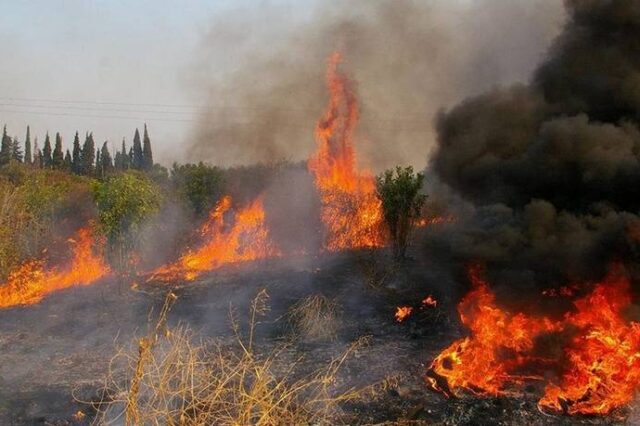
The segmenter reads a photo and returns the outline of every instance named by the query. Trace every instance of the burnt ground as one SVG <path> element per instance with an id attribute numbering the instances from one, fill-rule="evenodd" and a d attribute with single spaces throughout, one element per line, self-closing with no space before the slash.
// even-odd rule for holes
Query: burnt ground
<path id="1" fill-rule="evenodd" d="M 193 283 L 176 285 L 140 284 L 133 290 L 130 283 L 107 280 L 88 287 L 68 289 L 51 295 L 37 305 L 0 310 L 0 425 L 42 424 L 88 424 L 91 419 L 91 407 L 76 400 L 94 400 L 117 346 L 127 345 L 147 330 L 149 312 L 160 308 L 168 289 L 172 288 L 179 297 L 170 314 L 170 324 L 185 323 L 206 336 L 230 335 L 228 315 L 230 305 L 239 313 L 247 312 L 252 299 L 262 287 L 268 291 L 270 311 L 259 326 L 259 343 L 266 346 L 277 344 L 288 331 L 282 318 L 289 307 L 305 296 L 319 294 L 336 300 L 340 307 L 338 336 L 335 341 L 315 343 L 302 340 L 289 348 L 291 356 L 305 355 L 301 368 L 316 366 L 343 352 L 350 343 L 363 336 L 369 336 L 368 345 L 358 350 L 342 369 L 339 378 L 343 386 L 363 386 L 389 379 L 388 385 L 374 396 L 342 406 L 352 424 L 397 423 L 463 425 L 637 424 L 632 411 L 628 410 L 607 417 L 571 418 L 544 414 L 537 409 L 535 391 L 513 398 L 484 399 L 472 397 L 450 400 L 429 390 L 421 379 L 430 360 L 462 333 L 456 319 L 455 304 L 466 288 L 458 274 L 438 266 L 452 262 L 441 262 L 437 255 L 419 256 L 396 268 L 387 267 L 386 253 L 376 252 L 279 259 L 223 268 Z M 420 311 L 402 324 L 396 323 L 393 316 L 396 304 L 417 305 L 426 294 L 433 294 L 439 302 L 437 309 Z M 72 417 L 79 410 L 89 415 L 79 422 Z"/>

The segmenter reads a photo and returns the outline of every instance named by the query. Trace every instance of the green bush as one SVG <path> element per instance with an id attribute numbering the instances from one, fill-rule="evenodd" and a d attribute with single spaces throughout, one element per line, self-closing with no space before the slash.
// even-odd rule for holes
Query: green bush
<path id="1" fill-rule="evenodd" d="M 393 244 L 394 254 L 397 258 L 404 258 L 411 233 L 427 196 L 420 193 L 423 185 L 424 174 L 420 173 L 414 173 L 413 168 L 409 166 L 404 168 L 398 166 L 393 170 L 388 170 L 378 176 L 376 182 L 378 196 L 382 203 L 384 218 L 389 230 Z"/>
<path id="2" fill-rule="evenodd" d="M 174 163 L 171 174 L 173 183 L 176 190 L 188 203 L 194 212 L 198 215 L 206 214 L 219 200 L 223 194 L 223 187 L 224 181 L 222 172 L 219 168 L 210 166 L 201 162 L 197 164 L 178 165 Z"/>
<path id="3" fill-rule="evenodd" d="M 141 228 L 145 220 L 159 209 L 162 199 L 162 195 L 157 185 L 143 174 L 134 172 L 127 172 L 93 184 L 93 196 L 98 209 L 98 218 L 103 232 L 107 239 L 108 247 L 107 251 L 113 266 L 123 273 L 128 264 L 127 260 L 139 240 Z"/>

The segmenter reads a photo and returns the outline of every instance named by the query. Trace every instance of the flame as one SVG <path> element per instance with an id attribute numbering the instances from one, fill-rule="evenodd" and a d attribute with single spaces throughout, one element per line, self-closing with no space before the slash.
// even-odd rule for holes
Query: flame
<path id="1" fill-rule="evenodd" d="M 412 314 L 413 308 L 409 306 L 398 306 L 396 311 L 395 316 L 397 322 L 402 322 Z"/>
<path id="2" fill-rule="evenodd" d="M 446 215 L 442 216 L 438 216 L 426 217 L 418 218 L 415 222 L 415 226 L 420 227 L 424 227 L 433 225 L 437 225 L 449 223 L 457 223 L 457 218 L 453 215 Z"/>
<path id="3" fill-rule="evenodd" d="M 94 240 L 90 228 L 82 228 L 77 233 L 76 237 L 68 240 L 73 246 L 73 256 L 69 264 L 62 269 L 54 268 L 47 271 L 42 260 L 34 260 L 26 262 L 10 274 L 7 282 L 0 286 L 0 309 L 18 305 L 26 305 L 38 303 L 43 297 L 52 292 L 74 286 L 84 286 L 89 285 L 107 274 L 109 269 L 102 257 L 96 255 L 93 251 Z"/>
<path id="4" fill-rule="evenodd" d="M 437 301 L 431 294 L 424 299 L 421 302 L 423 306 L 429 306 L 436 307 L 437 305 Z"/>
<path id="5" fill-rule="evenodd" d="M 458 309 L 462 323 L 470 329 L 471 335 L 455 342 L 434 359 L 430 368 L 430 374 L 427 379 L 431 387 L 448 395 L 455 395 L 458 390 L 466 390 L 477 394 L 500 395 L 504 393 L 506 386 L 519 383 L 524 380 L 538 378 L 515 373 L 531 360 L 526 353 L 533 348 L 535 338 L 543 332 L 549 332 L 557 329 L 557 325 L 545 318 L 530 318 L 522 314 L 512 315 L 500 309 L 495 302 L 495 296 L 490 291 L 487 283 L 480 278 L 480 267 L 472 267 L 469 271 L 473 289 L 459 304 Z"/>
<path id="6" fill-rule="evenodd" d="M 200 230 L 201 235 L 205 241 L 203 245 L 194 250 L 189 250 L 175 263 L 155 269 L 149 280 L 168 281 L 179 279 L 190 281 L 195 279 L 203 273 L 220 267 L 226 264 L 260 259 L 279 255 L 279 251 L 272 245 L 269 239 L 269 233 L 265 223 L 265 215 L 262 200 L 258 198 L 248 206 L 235 214 L 233 225 L 229 226 L 225 220 L 225 214 L 231 209 L 232 201 L 231 197 L 225 195 L 210 213 L 207 221 Z"/>
<path id="7" fill-rule="evenodd" d="M 326 111 L 316 126 L 315 135 L 317 143 L 317 152 L 308 160 L 308 167 L 315 177 L 315 183 L 321 198 L 321 218 L 326 228 L 325 248 L 331 251 L 352 248 L 366 248 L 383 246 L 386 240 L 381 201 L 377 198 L 375 180 L 369 172 L 357 170 L 355 152 L 353 142 L 354 132 L 359 116 L 358 106 L 355 94 L 348 79 L 337 69 L 342 57 L 335 53 L 330 56 L 326 75 L 330 98 Z"/>
<path id="8" fill-rule="evenodd" d="M 496 306 L 495 299 L 488 286 L 478 275 L 478 268 L 469 271 L 473 289 L 460 303 L 458 308 L 462 322 L 471 330 L 470 336 L 458 340 L 439 354 L 431 364 L 426 380 L 430 386 L 448 396 L 457 395 L 464 390 L 479 395 L 505 395 L 511 385 L 520 384 L 528 380 L 543 380 L 545 366 L 555 366 L 565 372 L 558 383 L 547 383 L 539 404 L 542 408 L 574 414 L 605 414 L 630 402 L 640 382 L 640 324 L 626 321 L 622 313 L 631 303 L 629 279 L 615 268 L 590 294 L 574 302 L 575 312 L 567 313 L 561 321 L 552 321 L 547 318 L 508 313 Z M 536 339 L 544 334 L 554 332 L 572 332 L 574 336 L 565 348 L 566 360 L 538 359 L 532 354 Z M 533 368 L 535 374 L 527 375 L 520 373 L 524 367 Z"/>
<path id="9" fill-rule="evenodd" d="M 640 324 L 626 321 L 621 313 L 631 304 L 629 279 L 618 270 L 613 270 L 604 281 L 596 286 L 592 293 L 574 302 L 576 312 L 567 314 L 565 320 L 568 325 L 575 327 L 579 330 L 565 351 L 569 363 L 559 383 L 546 385 L 544 396 L 539 403 L 542 407 L 571 414 L 605 414 L 630 402 L 640 381 Z"/>

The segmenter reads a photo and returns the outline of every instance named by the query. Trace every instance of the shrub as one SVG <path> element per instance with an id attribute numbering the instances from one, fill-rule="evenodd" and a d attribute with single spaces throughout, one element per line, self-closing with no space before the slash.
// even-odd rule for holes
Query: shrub
<path id="1" fill-rule="evenodd" d="M 127 258 L 131 253 L 132 249 L 136 247 L 140 236 L 141 227 L 144 221 L 160 207 L 162 196 L 158 186 L 142 174 L 134 172 L 130 172 L 110 177 L 103 181 L 93 183 L 93 196 L 98 209 L 98 217 L 103 232 L 107 239 L 109 257 L 116 269 L 123 273 L 127 265 Z"/>
<path id="2" fill-rule="evenodd" d="M 221 169 L 201 163 L 195 164 L 178 165 L 174 163 L 171 174 L 173 183 L 178 193 L 187 201 L 194 212 L 198 215 L 206 214 L 220 199 L 223 194 L 223 175 Z"/>
<path id="3" fill-rule="evenodd" d="M 425 195 L 420 194 L 424 177 L 422 173 L 414 173 L 413 168 L 409 166 L 404 168 L 397 166 L 395 170 L 388 170 L 377 177 L 377 193 L 382 203 L 384 218 L 387 224 L 393 244 L 395 258 L 404 258 L 410 235 L 414 227 L 415 219 L 419 217 L 421 209 L 426 199 Z"/>

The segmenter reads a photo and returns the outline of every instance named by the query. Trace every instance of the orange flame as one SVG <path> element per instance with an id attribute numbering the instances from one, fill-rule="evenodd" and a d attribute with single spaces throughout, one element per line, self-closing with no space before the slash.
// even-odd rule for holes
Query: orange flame
<path id="1" fill-rule="evenodd" d="M 565 351 L 569 363 L 559 384 L 549 384 L 545 389 L 545 393 L 539 404 L 545 408 L 569 413 L 604 414 L 631 401 L 640 382 L 640 324 L 625 321 L 622 313 L 631 304 L 630 284 L 626 276 L 614 269 L 604 281 L 596 286 L 592 293 L 574 302 L 577 312 L 567 314 L 565 320 L 568 325 L 575 327 L 579 330 Z"/>
<path id="2" fill-rule="evenodd" d="M 437 301 L 433 296 L 429 295 L 424 299 L 422 301 L 422 305 L 425 306 L 429 306 L 436 307 L 437 305 Z"/>
<path id="3" fill-rule="evenodd" d="M 413 310 L 413 308 L 409 306 L 398 306 L 396 311 L 395 316 L 397 322 L 401 322 L 403 321 L 410 316 Z"/>
<path id="4" fill-rule="evenodd" d="M 356 97 L 348 79 L 337 69 L 342 57 L 335 52 L 329 59 L 327 71 L 327 83 L 330 94 L 330 100 L 326 112 L 317 124 L 315 134 L 318 147 L 317 152 L 308 160 L 308 169 L 315 174 L 315 182 L 321 197 L 321 218 L 326 228 L 325 248 L 331 251 L 352 248 L 378 247 L 384 245 L 386 238 L 382 218 L 382 205 L 376 194 L 375 179 L 370 173 L 357 170 L 353 138 L 359 114 Z"/>
<path id="5" fill-rule="evenodd" d="M 458 308 L 462 322 L 470 329 L 471 335 L 455 342 L 436 357 L 432 363 L 426 378 L 429 385 L 448 396 L 457 395 L 462 389 L 480 395 L 504 395 L 509 385 L 520 384 L 527 380 L 542 380 L 544 371 L 531 375 L 517 374 L 525 366 L 536 368 L 540 365 L 556 365 L 564 371 L 559 383 L 548 383 L 539 403 L 541 407 L 570 414 L 605 414 L 630 402 L 640 382 L 640 324 L 626 321 L 621 313 L 631 304 L 629 280 L 619 271 L 613 270 L 603 282 L 596 285 L 592 293 L 574 302 L 576 312 L 566 314 L 562 321 L 554 322 L 546 318 L 536 318 L 520 314 L 510 314 L 496 307 L 494 295 L 488 290 L 488 284 L 479 278 L 477 268 L 470 271 L 473 289 L 460 303 Z M 546 333 L 572 331 L 574 336 L 565 349 L 566 360 L 536 359 L 532 354 L 536 338 Z"/>
<path id="6" fill-rule="evenodd" d="M 510 384 L 519 383 L 528 378 L 535 378 L 512 373 L 531 360 L 525 354 L 533 348 L 535 337 L 542 333 L 557 330 L 557 325 L 545 318 L 530 318 L 522 314 L 511 315 L 497 307 L 494 296 L 490 291 L 487 283 L 480 278 L 480 267 L 471 267 L 469 273 L 473 288 L 471 292 L 464 297 L 458 307 L 461 320 L 471 331 L 471 336 L 458 340 L 446 349 L 432 362 L 427 380 L 433 388 L 448 395 L 454 395 L 458 389 L 463 389 L 478 394 L 498 395 L 503 394 L 506 386 Z"/>
<path id="7" fill-rule="evenodd" d="M 93 253 L 94 242 L 91 231 L 87 228 L 81 228 L 75 238 L 68 241 L 73 244 L 73 256 L 68 266 L 60 270 L 56 268 L 46 271 L 42 261 L 35 260 L 27 262 L 10 274 L 7 282 L 0 286 L 0 309 L 18 305 L 25 305 L 38 303 L 43 297 L 52 292 L 74 286 L 84 286 L 89 285 L 106 275 L 110 270 L 102 258 Z"/>
<path id="8" fill-rule="evenodd" d="M 168 281 L 178 279 L 190 281 L 195 279 L 203 273 L 216 269 L 226 264 L 260 259 L 279 255 L 279 251 L 270 243 L 268 230 L 265 224 L 265 214 L 261 198 L 257 199 L 248 206 L 236 213 L 233 225 L 228 227 L 224 216 L 231 209 L 232 201 L 231 197 L 225 196 L 210 213 L 207 221 L 200 230 L 201 235 L 205 239 L 205 243 L 196 250 L 189 250 L 175 263 L 161 267 L 155 270 L 149 280 Z"/>

